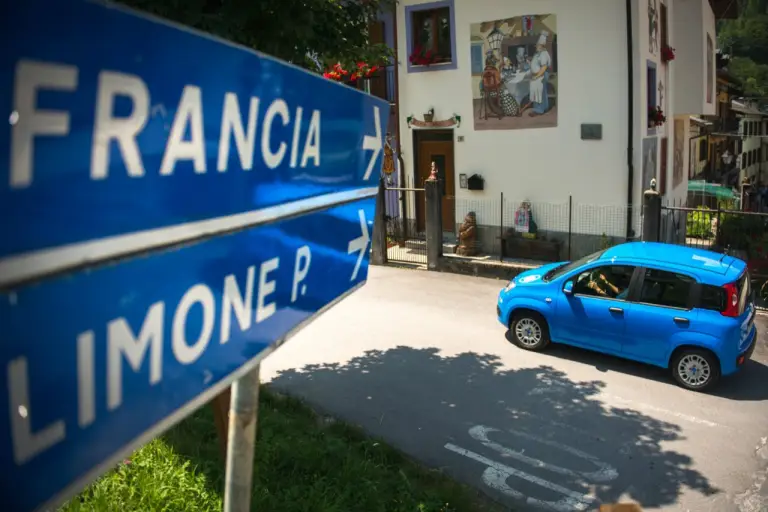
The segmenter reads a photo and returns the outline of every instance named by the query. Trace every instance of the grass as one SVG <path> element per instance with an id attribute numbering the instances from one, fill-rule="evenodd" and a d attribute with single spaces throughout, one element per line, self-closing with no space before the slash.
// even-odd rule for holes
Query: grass
<path id="1" fill-rule="evenodd" d="M 423 468 L 396 450 L 366 435 L 356 427 L 322 418 L 298 400 L 272 393 L 262 387 L 257 440 L 252 509 L 256 511 L 391 512 L 432 512 L 497 510 L 496 506 L 480 497 L 478 493 L 448 478 L 438 471 Z M 161 437 L 150 442 L 61 508 L 65 512 L 118 511 L 221 511 L 223 497 L 224 465 L 219 452 L 218 439 L 210 407 L 205 407 Z"/>

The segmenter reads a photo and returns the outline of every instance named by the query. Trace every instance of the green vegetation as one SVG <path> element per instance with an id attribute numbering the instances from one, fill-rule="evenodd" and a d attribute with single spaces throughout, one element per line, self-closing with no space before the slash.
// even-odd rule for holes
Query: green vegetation
<path id="1" fill-rule="evenodd" d="M 495 505 L 478 497 L 477 493 L 449 479 L 438 471 L 425 469 L 383 443 L 366 436 L 357 428 L 319 416 L 296 399 L 274 394 L 262 387 L 258 426 L 252 509 L 256 511 L 389 512 L 499 511 Z M 110 511 L 120 512 L 181 511 L 221 511 L 224 467 L 211 411 L 206 407 L 160 437 L 140 449 L 126 461 L 106 474 L 63 507 L 61 512 Z"/>
<path id="2" fill-rule="evenodd" d="M 696 210 L 688 212 L 687 217 L 687 236 L 706 239 L 712 238 L 714 234 L 712 227 L 712 220 L 714 216 L 714 211 L 700 205 Z"/>
<path id="3" fill-rule="evenodd" d="M 728 68 L 731 73 L 742 82 L 745 95 L 749 97 L 768 97 L 768 0 L 733 0 L 739 2 L 740 16 L 735 20 L 724 20 L 718 23 L 718 45 L 724 54 L 731 54 L 731 60 Z"/>
<path id="4" fill-rule="evenodd" d="M 346 69 L 354 68 L 357 62 L 364 61 L 370 64 L 380 64 L 391 55 L 391 50 L 383 44 L 371 44 L 369 40 L 369 23 L 376 18 L 380 11 L 394 5 L 394 0 L 363 0 L 357 1 L 321 0 L 116 0 L 129 6 L 218 36 L 315 71 L 317 67 L 307 55 L 318 55 L 325 69 L 340 61 Z"/>

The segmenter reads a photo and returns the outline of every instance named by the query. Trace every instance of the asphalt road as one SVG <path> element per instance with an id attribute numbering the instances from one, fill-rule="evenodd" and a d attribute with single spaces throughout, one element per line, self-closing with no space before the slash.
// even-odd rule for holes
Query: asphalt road
<path id="1" fill-rule="evenodd" d="M 301 397 L 328 413 L 361 426 L 418 459 L 486 492 L 490 497 L 517 510 L 594 510 L 602 503 L 636 501 L 647 510 L 768 512 L 768 318 L 760 317 L 760 344 L 741 375 L 724 380 L 712 396 L 689 392 L 674 385 L 663 370 L 567 347 L 553 346 L 543 354 L 520 351 L 506 340 L 505 328 L 495 320 L 495 302 L 501 281 L 420 271 L 372 267 L 369 284 L 294 337 L 262 365 L 262 378 L 281 390 Z"/>

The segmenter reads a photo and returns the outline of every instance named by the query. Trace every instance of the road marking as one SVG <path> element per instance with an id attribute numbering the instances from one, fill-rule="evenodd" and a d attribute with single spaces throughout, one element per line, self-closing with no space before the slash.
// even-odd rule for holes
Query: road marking
<path id="1" fill-rule="evenodd" d="M 489 487 L 515 499 L 523 501 L 530 505 L 558 512 L 563 512 L 589 509 L 598 499 L 590 494 L 582 494 L 546 480 L 492 460 L 484 456 L 448 442 L 444 447 L 449 450 L 489 466 L 482 473 L 482 481 Z M 526 440 L 540 443 L 560 450 L 591 462 L 600 469 L 594 472 L 575 471 L 552 464 L 524 455 L 522 451 L 514 450 L 490 440 L 488 436 L 489 432 L 500 432 L 500 429 L 477 425 L 469 429 L 469 435 L 475 440 L 503 455 L 540 469 L 544 469 L 562 475 L 574 477 L 581 483 L 591 482 L 598 483 L 605 483 L 616 479 L 619 475 L 618 471 L 594 456 L 566 445 L 513 429 L 507 431 Z M 558 501 L 547 501 L 527 496 L 510 486 L 506 481 L 511 475 L 563 495 L 564 497 Z"/>
<path id="2" fill-rule="evenodd" d="M 516 436 L 561 450 L 583 459 L 588 460 L 600 469 L 594 472 L 576 471 L 551 464 L 542 461 L 525 455 L 521 452 L 506 447 L 489 439 L 488 433 L 501 431 L 497 429 L 478 425 L 470 429 L 469 433 L 471 437 L 505 456 L 514 458 L 535 467 L 545 469 L 560 474 L 596 482 L 608 482 L 617 478 L 619 474 L 616 469 L 600 460 L 592 455 L 563 444 L 511 429 L 507 431 Z"/>
<path id="3" fill-rule="evenodd" d="M 582 511 L 591 507 L 593 503 L 597 501 L 596 497 L 578 493 L 548 481 L 494 461 L 474 452 L 460 447 L 451 443 L 447 443 L 444 448 L 489 466 L 484 470 L 482 477 L 483 482 L 490 487 L 517 500 L 524 500 L 527 504 L 559 512 L 570 512 L 574 510 Z M 536 499 L 525 495 L 509 486 L 506 481 L 511 475 L 564 495 L 562 499 L 556 502 Z"/>
<path id="4" fill-rule="evenodd" d="M 657 407 L 652 405 L 623 398 L 605 393 L 598 396 L 606 401 L 612 401 L 621 403 L 637 409 L 643 409 L 678 418 L 689 422 L 714 428 L 724 426 L 717 423 L 690 415 Z M 566 386 L 558 382 L 543 380 L 542 382 L 548 384 L 548 387 L 540 387 L 534 388 L 527 393 L 530 396 L 538 396 L 548 394 L 561 394 L 566 392 Z"/>
<path id="5" fill-rule="evenodd" d="M 623 398 L 614 395 L 606 394 L 601 395 L 606 399 L 625 404 L 638 409 L 643 409 L 656 412 L 681 419 L 693 423 L 715 428 L 722 428 L 723 425 L 704 419 L 690 415 L 657 407 L 652 405 Z"/>

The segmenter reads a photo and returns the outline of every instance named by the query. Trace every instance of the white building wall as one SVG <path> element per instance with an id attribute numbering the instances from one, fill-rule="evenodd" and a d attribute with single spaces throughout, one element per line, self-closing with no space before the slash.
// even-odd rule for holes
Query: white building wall
<path id="1" fill-rule="evenodd" d="M 627 178 L 627 91 L 625 14 L 624 3 L 613 0 L 593 0 L 588 6 L 568 0 L 499 2 L 495 0 L 455 0 L 456 57 L 459 65 L 456 70 L 407 73 L 407 31 L 399 30 L 400 91 L 402 144 L 407 172 L 413 174 L 413 148 L 412 133 L 403 117 L 412 114 L 419 118 L 432 106 L 435 110 L 435 119 L 445 119 L 456 113 L 462 117 L 462 124 L 455 132 L 455 139 L 464 136 L 463 142 L 455 142 L 456 199 L 497 200 L 502 191 L 509 200 L 529 200 L 533 202 L 567 203 L 570 194 L 579 203 L 604 204 L 626 204 Z M 473 117 L 473 91 L 478 90 L 478 80 L 471 75 L 470 24 L 518 16 L 556 14 L 558 44 L 557 127 L 475 131 Z M 474 191 L 458 188 L 458 176 L 463 173 L 469 175 L 477 173 L 485 177 L 485 191 Z M 580 127 L 582 123 L 602 123 L 602 141 L 581 141 Z M 404 7 L 420 2 L 402 0 L 398 8 L 398 27 L 406 26 Z"/>
<path id="2" fill-rule="evenodd" d="M 398 6 L 401 130 L 402 146 L 407 176 L 414 176 L 413 131 L 405 121 L 408 114 L 423 120 L 423 113 L 433 107 L 435 120 L 447 119 L 456 114 L 462 118 L 461 126 L 454 130 L 455 193 L 457 202 L 474 199 L 498 202 L 501 191 L 508 201 L 528 200 L 534 203 L 566 203 L 571 195 L 575 204 L 627 206 L 627 164 L 628 106 L 626 19 L 625 3 L 617 0 L 594 0 L 579 2 L 568 0 L 521 0 L 509 3 L 492 0 L 454 0 L 456 69 L 410 73 L 408 69 L 406 7 L 425 3 L 414 0 L 401 0 Z M 520 16 L 555 14 L 558 40 L 557 101 L 557 123 L 554 127 L 492 130 L 475 130 L 473 99 L 479 97 L 480 78 L 471 74 L 471 24 Z M 644 169 L 651 153 L 652 167 L 645 169 L 645 177 L 658 177 L 661 152 L 660 138 L 667 137 L 666 198 L 682 201 L 687 194 L 690 123 L 687 116 L 680 116 L 684 130 L 682 136 L 682 167 L 675 176 L 675 127 L 672 106 L 680 98 L 679 76 L 688 72 L 680 58 L 668 65 L 661 61 L 661 29 L 656 30 L 657 43 L 651 48 L 649 0 L 632 0 L 633 16 L 634 117 L 632 159 L 634 164 L 633 201 L 637 217 L 648 182 L 643 183 Z M 654 63 L 662 89 L 657 98 L 667 116 L 666 124 L 653 130 L 648 130 L 647 61 Z M 661 2 L 667 5 L 669 45 L 678 46 L 677 17 L 687 16 L 687 25 L 692 23 L 692 15 L 687 10 L 693 0 L 654 0 L 658 11 Z M 485 191 L 470 191 L 459 187 L 459 175 L 476 173 L 485 179 Z M 581 140 L 581 123 L 602 124 L 602 140 Z M 714 42 L 714 22 L 707 0 L 694 0 L 701 3 L 694 11 L 702 24 L 704 10 L 709 14 Z M 696 63 L 699 74 L 698 90 L 702 93 L 696 114 L 708 113 L 704 107 L 703 66 Z M 623 236 L 627 223 L 617 219 L 609 235 Z M 699 45 L 698 61 L 706 62 L 703 45 Z M 716 93 L 713 73 L 711 108 L 713 112 Z M 495 224 L 498 218 L 492 219 L 478 218 L 478 223 Z M 710 29 L 698 27 L 699 38 Z M 457 222 L 464 215 L 457 211 Z"/>
<path id="3" fill-rule="evenodd" d="M 674 0 L 672 4 L 673 16 L 672 30 L 674 34 L 674 44 L 677 54 L 674 64 L 676 68 L 676 79 L 674 85 L 676 92 L 676 101 L 672 106 L 674 115 L 716 115 L 716 61 L 715 57 L 716 43 L 715 18 L 708 0 Z M 711 44 L 707 43 L 708 36 Z"/>
<path id="4" fill-rule="evenodd" d="M 762 151 L 763 141 L 763 137 L 754 135 L 752 136 L 746 136 L 743 140 L 741 159 L 747 159 L 747 154 L 757 150 L 757 152 Z M 760 169 L 759 159 L 751 164 L 742 168 L 741 177 L 757 177 Z M 741 118 L 740 125 L 740 132 L 745 135 L 747 131 L 746 124 L 763 122 L 761 116 L 746 116 Z M 764 182 L 768 176 L 761 176 Z"/>

